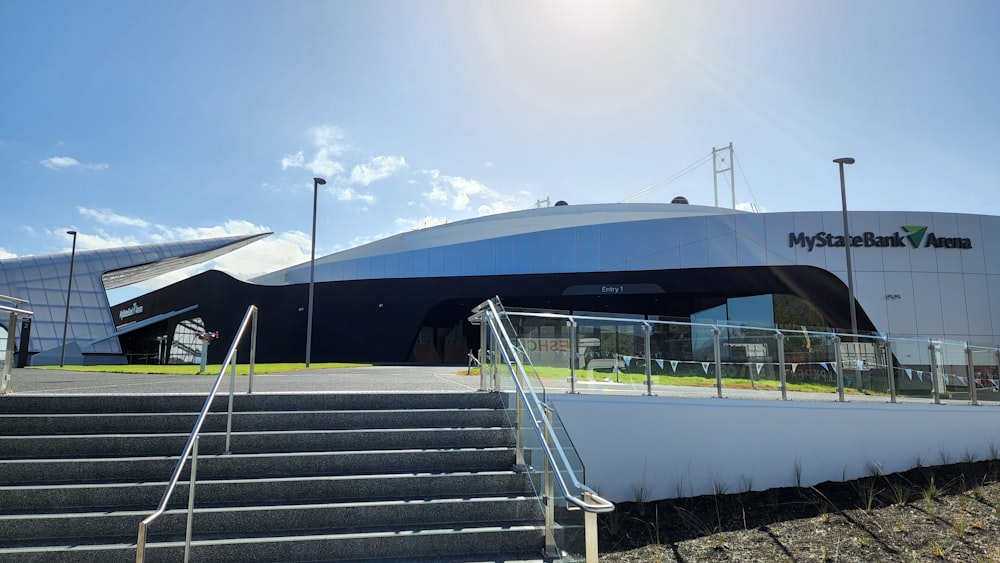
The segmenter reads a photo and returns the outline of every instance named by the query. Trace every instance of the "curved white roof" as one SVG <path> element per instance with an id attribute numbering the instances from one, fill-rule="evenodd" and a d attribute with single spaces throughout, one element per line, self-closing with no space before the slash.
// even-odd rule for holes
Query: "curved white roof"
<path id="1" fill-rule="evenodd" d="M 510 212 L 474 218 L 403 233 L 316 259 L 316 267 L 340 261 L 443 246 L 499 237 L 566 228 L 613 223 L 686 217 L 741 214 L 745 212 L 722 208 L 682 204 L 634 203 L 563 205 Z M 263 284 L 281 284 L 289 282 L 288 273 L 309 267 L 306 262 L 254 278 L 253 282 Z"/>

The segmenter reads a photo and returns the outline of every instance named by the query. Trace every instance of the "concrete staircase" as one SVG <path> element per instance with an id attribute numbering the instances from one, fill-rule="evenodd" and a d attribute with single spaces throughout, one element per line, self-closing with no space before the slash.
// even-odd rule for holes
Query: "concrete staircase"
<path id="1" fill-rule="evenodd" d="M 264 394 L 236 395 L 231 454 L 224 455 L 227 396 L 218 397 L 206 422 L 200 447 L 191 557 L 193 561 L 529 561 L 541 561 L 544 542 L 543 517 L 527 474 L 516 470 L 512 431 L 497 395 L 486 393 L 444 393 L 436 394 Z M 156 508 L 205 397 L 192 395 L 11 396 L 0 397 L 0 562 L 134 561 L 138 523 Z M 182 561 L 188 489 L 185 472 L 166 513 L 149 528 L 146 561 Z"/>

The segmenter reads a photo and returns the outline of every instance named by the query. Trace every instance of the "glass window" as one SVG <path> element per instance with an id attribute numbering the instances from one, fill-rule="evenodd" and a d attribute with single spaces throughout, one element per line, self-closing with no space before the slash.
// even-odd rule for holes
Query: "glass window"
<path id="1" fill-rule="evenodd" d="M 625 242 L 625 249 L 626 269 L 631 270 L 645 270 L 652 269 L 652 238 L 651 225 L 650 221 L 641 221 L 637 222 L 631 222 L 626 224 Z"/>
<path id="2" fill-rule="evenodd" d="M 526 234 L 514 236 L 514 263 L 515 269 L 514 273 L 533 273 L 533 268 L 532 239 L 530 235 Z"/>

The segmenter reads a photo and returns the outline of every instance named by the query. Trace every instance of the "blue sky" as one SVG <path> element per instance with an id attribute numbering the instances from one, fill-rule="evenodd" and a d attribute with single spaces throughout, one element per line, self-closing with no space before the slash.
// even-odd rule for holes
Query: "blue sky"
<path id="1" fill-rule="evenodd" d="M 1000 214 L 998 67 L 1000 2 L 907 0 L 808 2 L 786 0 L 622 1 L 553 0 L 453 1 L 108 1 L 0 0 L 0 188 L 4 197 L 0 258 L 69 251 L 69 228 L 79 231 L 78 249 L 269 231 L 274 235 L 206 265 L 246 278 L 308 260 L 314 175 L 328 179 L 318 198 L 317 252 L 320 256 L 395 233 L 490 213 L 533 207 L 538 200 L 594 203 L 623 201 L 653 184 L 658 187 L 634 201 L 665 202 L 684 194 L 693 204 L 714 205 L 710 150 L 734 143 L 737 201 L 767 211 L 840 210 L 839 174 L 831 159 L 852 155 L 858 162 L 847 169 L 848 203 L 852 210 L 902 210 Z M 189 270 L 111 294 L 113 303 L 194 273 Z M 662 182 L 700 160 L 705 162 L 677 180 Z M 721 183 L 720 204 L 731 206 L 728 183 Z"/>

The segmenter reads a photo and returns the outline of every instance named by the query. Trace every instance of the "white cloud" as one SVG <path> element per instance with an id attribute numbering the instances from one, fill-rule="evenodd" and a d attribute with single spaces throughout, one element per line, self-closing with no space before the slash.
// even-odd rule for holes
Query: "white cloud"
<path id="1" fill-rule="evenodd" d="M 351 173 L 351 182 L 367 186 L 372 183 L 389 177 L 399 170 L 405 167 L 406 163 L 404 158 L 400 156 L 375 156 L 368 164 L 358 165 L 354 166 Z"/>
<path id="2" fill-rule="evenodd" d="M 82 216 L 94 219 L 103 224 L 114 226 L 127 226 L 145 228 L 149 226 L 148 222 L 140 218 L 121 215 L 115 213 L 109 209 L 92 209 L 78 206 L 77 210 Z"/>
<path id="3" fill-rule="evenodd" d="M 369 206 L 374 205 L 376 199 L 373 194 L 364 193 L 360 193 L 349 187 L 338 187 L 330 189 L 338 201 L 363 201 Z"/>
<path id="4" fill-rule="evenodd" d="M 510 199 L 493 201 L 491 203 L 480 205 L 477 211 L 479 216 L 482 216 L 517 211 L 525 208 L 525 205 L 520 205 L 512 198 Z"/>
<path id="5" fill-rule="evenodd" d="M 295 168 L 305 168 L 315 175 L 329 179 L 343 172 L 345 168 L 338 158 L 350 149 L 350 145 L 346 141 L 346 134 L 339 128 L 326 125 L 321 125 L 310 130 L 316 151 L 309 161 L 302 150 L 292 154 L 285 155 L 281 160 L 282 169 Z"/>
<path id="6" fill-rule="evenodd" d="M 741 211 L 756 212 L 754 213 L 766 212 L 765 209 L 758 206 L 752 202 L 737 202 L 736 209 Z"/>
<path id="7" fill-rule="evenodd" d="M 17 255 L 8 251 L 2 247 L 0 247 L 0 259 L 4 259 L 15 258 L 17 257 Z"/>
<path id="8" fill-rule="evenodd" d="M 491 161 L 486 161 L 483 165 L 487 168 L 494 168 L 495 166 L 495 164 Z"/>
<path id="9" fill-rule="evenodd" d="M 56 169 L 80 166 L 80 162 L 73 158 L 69 157 L 60 157 L 56 156 L 45 159 L 39 162 L 44 166 L 51 169 Z"/>
<path id="10" fill-rule="evenodd" d="M 40 161 L 41 165 L 50 169 L 57 170 L 67 168 L 78 167 L 95 170 L 103 170 L 109 168 L 109 165 L 103 163 L 85 164 L 72 157 L 64 156 L 54 156 Z"/>
<path id="11" fill-rule="evenodd" d="M 442 175 L 439 170 L 424 171 L 429 177 L 431 188 L 429 192 L 424 193 L 425 198 L 431 201 L 449 205 L 454 211 L 463 211 L 469 209 L 472 198 L 498 198 L 499 194 L 478 181 L 461 177 Z"/>

